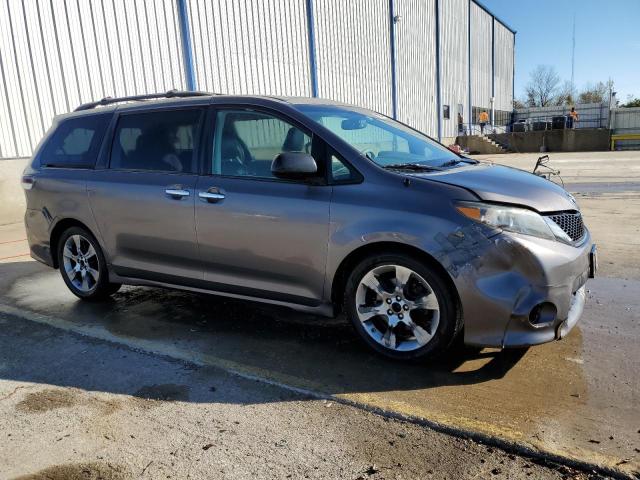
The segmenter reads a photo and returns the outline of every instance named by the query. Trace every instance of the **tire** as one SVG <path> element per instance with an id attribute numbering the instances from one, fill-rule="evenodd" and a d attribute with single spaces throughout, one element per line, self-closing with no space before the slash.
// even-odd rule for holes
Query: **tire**
<path id="1" fill-rule="evenodd" d="M 63 232 L 59 239 L 57 253 L 59 269 L 64 282 L 72 293 L 83 300 L 94 301 L 102 300 L 117 292 L 122 284 L 110 283 L 108 279 L 108 271 L 105 259 L 101 249 L 95 237 L 86 229 L 79 227 L 71 227 Z"/>
<path id="2" fill-rule="evenodd" d="M 462 321 L 455 295 L 438 272 L 408 255 L 399 253 L 372 256 L 361 261 L 347 278 L 343 309 L 361 339 L 376 352 L 394 360 L 407 360 L 432 358 L 449 348 L 462 326 Z"/>

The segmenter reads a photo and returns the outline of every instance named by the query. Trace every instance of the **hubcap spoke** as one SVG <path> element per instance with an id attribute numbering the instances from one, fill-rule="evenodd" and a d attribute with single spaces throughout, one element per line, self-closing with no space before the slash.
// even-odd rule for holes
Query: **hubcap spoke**
<path id="1" fill-rule="evenodd" d="M 422 345 L 424 345 L 430 341 L 433 336 L 428 332 L 414 322 L 410 322 L 409 326 L 411 329 L 417 341 Z"/>
<path id="2" fill-rule="evenodd" d="M 385 333 L 382 340 L 384 344 L 387 348 L 395 349 L 396 347 L 396 336 L 393 330 L 393 328 L 389 327 Z"/>
<path id="3" fill-rule="evenodd" d="M 386 293 L 379 281 L 372 272 L 370 272 L 364 276 L 361 283 L 365 285 L 370 289 L 374 291 L 377 295 L 381 296 Z"/>
<path id="4" fill-rule="evenodd" d="M 63 250 L 63 256 L 67 258 L 69 258 L 75 261 L 77 257 L 77 255 L 73 254 L 67 242 Z"/>
<path id="5" fill-rule="evenodd" d="M 396 266 L 395 269 L 396 285 L 400 291 L 406 286 L 413 272 L 409 269 L 405 267 L 400 266 Z"/>
<path id="6" fill-rule="evenodd" d="M 364 323 L 370 321 L 374 317 L 379 315 L 384 312 L 382 312 L 379 307 L 375 306 L 369 306 L 361 305 L 358 309 L 359 319 Z"/>
<path id="7" fill-rule="evenodd" d="M 98 279 L 98 274 L 99 276 L 98 270 L 89 267 L 88 266 L 87 271 L 91 276 L 93 279 L 94 283 L 97 283 Z"/>
<path id="8" fill-rule="evenodd" d="M 81 255 L 81 239 L 79 235 L 75 235 L 71 237 L 75 245 L 76 251 L 76 255 Z"/>
<path id="9" fill-rule="evenodd" d="M 428 310 L 439 311 L 439 305 L 436 297 L 434 293 L 430 294 L 425 296 L 419 299 L 413 303 L 413 308 Z"/>
<path id="10" fill-rule="evenodd" d="M 82 271 L 81 274 L 82 279 L 81 288 L 86 291 L 89 290 L 89 277 L 86 272 L 87 271 Z"/>
<path id="11" fill-rule="evenodd" d="M 90 244 L 88 244 L 88 248 L 87 251 L 85 255 L 85 259 L 88 260 L 95 256 L 96 254 L 94 247 Z"/>

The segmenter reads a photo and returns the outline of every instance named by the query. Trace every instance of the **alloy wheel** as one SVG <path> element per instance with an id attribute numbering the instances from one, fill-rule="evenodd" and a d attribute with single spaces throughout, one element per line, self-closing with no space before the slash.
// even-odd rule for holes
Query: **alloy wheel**
<path id="1" fill-rule="evenodd" d="M 80 234 L 75 234 L 68 237 L 65 242 L 63 250 L 63 265 L 66 276 L 72 285 L 79 291 L 83 293 L 90 293 L 97 287 L 100 276 L 100 267 L 97 254 L 93 246 L 89 240 Z"/>
<path id="2" fill-rule="evenodd" d="M 398 265 L 382 265 L 374 268 L 364 275 L 359 284 L 356 293 L 356 309 L 359 319 L 368 335 L 382 346 L 390 350 L 408 352 L 424 347 L 433 339 L 439 324 L 440 314 L 439 302 L 433 290 L 426 280 L 410 268 Z"/>

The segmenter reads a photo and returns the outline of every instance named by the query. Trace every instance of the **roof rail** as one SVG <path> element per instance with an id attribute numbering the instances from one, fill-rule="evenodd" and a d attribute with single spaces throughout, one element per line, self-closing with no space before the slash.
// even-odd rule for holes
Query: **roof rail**
<path id="1" fill-rule="evenodd" d="M 140 101 L 164 98 L 177 98 L 203 96 L 209 96 L 215 94 L 199 91 L 181 91 L 173 89 L 163 93 L 159 93 L 147 94 L 123 97 L 106 97 L 98 101 L 82 104 L 74 110 L 76 111 L 80 111 L 92 109 L 99 106 L 104 106 L 116 103 L 131 101 Z"/>

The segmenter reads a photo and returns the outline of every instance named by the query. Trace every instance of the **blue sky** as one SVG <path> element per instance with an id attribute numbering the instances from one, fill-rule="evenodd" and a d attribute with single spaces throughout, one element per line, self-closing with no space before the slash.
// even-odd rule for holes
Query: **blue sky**
<path id="1" fill-rule="evenodd" d="M 590 82 L 606 81 L 610 76 L 614 81 L 619 100 L 625 102 L 628 93 L 640 98 L 640 0 L 480 0 L 484 5 L 516 31 L 516 73 L 515 84 L 516 98 L 522 98 L 530 71 L 539 64 L 553 65 L 563 80 L 571 79 L 571 54 L 572 20 L 575 12 L 576 19 L 575 83 L 578 89 Z"/>

